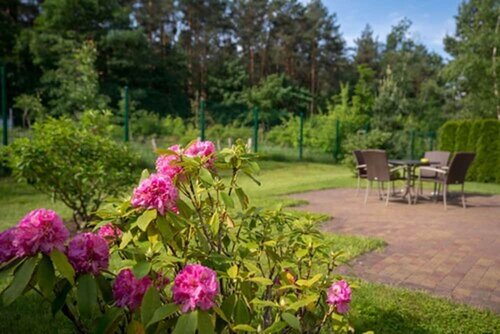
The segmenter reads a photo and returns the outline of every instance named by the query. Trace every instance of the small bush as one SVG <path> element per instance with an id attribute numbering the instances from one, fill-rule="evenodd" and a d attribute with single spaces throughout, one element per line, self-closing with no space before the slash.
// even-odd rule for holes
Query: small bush
<path id="1" fill-rule="evenodd" d="M 100 133 L 98 128 L 87 128 L 67 118 L 57 120 L 52 118 L 42 123 L 38 123 L 33 126 L 33 135 L 31 139 L 23 138 L 16 140 L 11 146 L 11 164 L 15 177 L 19 180 L 24 180 L 39 190 L 52 195 L 55 199 L 60 200 L 73 210 L 73 217 L 76 223 L 82 226 L 91 219 L 106 196 L 119 194 L 125 188 L 131 184 L 133 180 L 132 174 L 136 161 L 135 155 L 131 154 L 127 147 L 116 143 Z"/>
<path id="2" fill-rule="evenodd" d="M 483 123 L 481 134 L 478 141 L 476 158 L 477 170 L 476 181 L 481 182 L 495 182 L 496 180 L 497 169 L 499 168 L 500 158 L 500 148 L 498 139 L 500 131 L 500 123 L 496 120 L 484 120 Z"/>
<path id="3" fill-rule="evenodd" d="M 455 136 L 455 142 L 454 151 L 457 152 L 463 152 L 467 151 L 469 137 L 471 125 L 471 121 L 465 120 L 460 122 L 459 121 Z"/>
<path id="4" fill-rule="evenodd" d="M 346 139 L 343 149 L 346 153 L 344 158 L 343 163 L 354 170 L 356 163 L 353 156 L 352 151 L 356 150 L 371 149 L 388 149 L 390 145 L 391 133 L 385 132 L 378 130 L 374 130 L 367 133 L 359 133 L 351 136 Z"/>
<path id="5" fill-rule="evenodd" d="M 458 126 L 458 122 L 456 121 L 448 121 L 440 128 L 439 133 L 439 148 L 440 150 L 453 152 L 455 148 L 455 141 L 456 133 Z"/>
<path id="6" fill-rule="evenodd" d="M 483 124 L 483 120 L 475 120 L 470 122 L 471 124 L 467 146 L 467 152 L 477 152 L 477 147 L 478 139 L 480 138 Z M 467 174 L 467 181 L 473 181 L 476 179 L 477 171 L 478 163 L 477 165 L 477 160 L 474 160 Z"/>

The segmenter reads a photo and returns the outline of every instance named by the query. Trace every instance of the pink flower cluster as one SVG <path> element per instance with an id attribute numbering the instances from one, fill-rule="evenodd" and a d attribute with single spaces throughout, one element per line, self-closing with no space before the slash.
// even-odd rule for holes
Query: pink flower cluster
<path id="1" fill-rule="evenodd" d="M 150 278 L 146 276 L 138 280 L 130 269 L 125 269 L 120 271 L 120 272 L 116 278 L 112 288 L 115 301 L 117 306 L 122 307 L 128 307 L 132 311 L 139 307 L 142 301 L 144 295 L 152 283 Z"/>
<path id="2" fill-rule="evenodd" d="M 68 260 L 75 269 L 76 273 L 91 273 L 95 275 L 99 274 L 100 271 L 108 268 L 109 262 L 109 251 L 107 243 L 105 239 L 93 233 L 87 232 L 78 234 L 70 241 L 67 252 Z"/>
<path id="3" fill-rule="evenodd" d="M 69 231 L 64 225 L 62 220 L 53 210 L 39 209 L 32 211 L 22 218 L 20 222 L 15 229 L 12 245 L 16 250 L 16 255 L 20 257 L 33 255 L 40 251 L 46 254 L 51 253 L 54 248 L 64 251 L 64 245 L 69 236 Z"/>
<path id="4" fill-rule="evenodd" d="M 213 307 L 215 304 L 214 300 L 219 291 L 219 284 L 217 280 L 217 276 L 215 272 L 209 268 L 196 264 L 188 265 L 176 276 L 172 290 L 174 302 L 177 304 L 181 305 L 182 312 L 187 312 L 198 307 L 203 310 L 207 310 Z"/>
<path id="5" fill-rule="evenodd" d="M 351 300 L 351 296 L 352 292 L 350 287 L 348 283 L 344 280 L 340 280 L 340 281 L 333 283 L 328 290 L 327 295 L 327 303 L 336 307 L 337 312 L 341 314 L 345 314 L 349 309 L 349 304 Z"/>
<path id="6" fill-rule="evenodd" d="M 181 161 L 182 155 L 193 158 L 198 157 L 205 159 L 204 167 L 209 168 L 213 168 L 215 160 L 215 145 L 209 141 L 196 141 L 183 151 L 179 145 L 175 145 L 168 148 L 168 150 L 175 152 L 177 154 L 163 155 L 158 157 L 156 161 L 156 169 L 159 174 L 173 178 L 182 174 L 184 169 L 176 164 Z"/>
<path id="7" fill-rule="evenodd" d="M 16 249 L 13 245 L 13 241 L 15 236 L 15 231 L 14 227 L 4 231 L 0 233 L 0 263 L 7 262 L 9 261 L 16 256 Z"/>
<path id="8" fill-rule="evenodd" d="M 157 174 L 153 174 L 142 182 L 138 187 L 134 189 L 133 195 L 131 201 L 132 207 L 141 207 L 145 209 L 156 209 L 160 214 L 164 215 L 167 210 L 177 212 L 176 202 L 178 198 L 178 191 L 170 178 L 168 177 Z"/>
<path id="9" fill-rule="evenodd" d="M 121 237 L 123 233 L 122 232 L 119 228 L 114 226 L 112 223 L 108 223 L 100 228 L 97 232 L 97 235 L 106 240 L 108 244 L 109 244 L 117 240 Z"/>
<path id="10" fill-rule="evenodd" d="M 182 173 L 183 168 L 175 164 L 180 161 L 179 155 L 182 153 L 181 149 L 179 145 L 173 145 L 167 149 L 174 152 L 178 154 L 163 155 L 159 156 L 156 161 L 156 169 L 159 174 L 167 176 L 173 179 L 176 176 Z"/>
<path id="11" fill-rule="evenodd" d="M 210 141 L 197 141 L 194 143 L 185 150 L 185 155 L 189 157 L 195 157 L 206 158 L 208 159 L 205 165 L 206 168 L 212 168 L 214 164 L 215 160 L 214 153 L 215 155 L 215 145 Z"/>

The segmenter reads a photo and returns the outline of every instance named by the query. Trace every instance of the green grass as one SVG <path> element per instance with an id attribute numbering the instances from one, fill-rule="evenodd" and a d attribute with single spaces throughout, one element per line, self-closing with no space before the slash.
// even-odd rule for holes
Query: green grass
<path id="1" fill-rule="evenodd" d="M 353 325 L 357 332 L 373 330 L 377 333 L 487 333 L 500 332 L 500 317 L 494 314 L 432 296 L 428 294 L 359 281 L 359 288 L 354 292 L 353 307 L 350 317 Z M 325 188 L 354 187 L 356 182 L 349 170 L 344 167 L 329 164 L 309 163 L 293 163 L 261 161 L 262 172 L 259 178 L 263 186 L 258 186 L 246 177 L 241 177 L 241 184 L 246 190 L 255 206 L 272 206 L 280 204 L 295 205 L 301 202 L 285 198 L 287 194 Z M 23 297 L 8 307 L 0 306 L 0 333 L 72 333 L 71 324 L 59 314 L 54 320 L 50 312 L 50 306 L 33 293 Z M 0 231 L 13 225 L 27 212 L 38 207 L 53 208 L 65 217 L 70 217 L 70 211 L 60 203 L 51 201 L 49 197 L 35 191 L 27 185 L 15 183 L 12 179 L 0 179 Z M 345 252 L 342 260 L 346 261 L 367 252 L 383 247 L 384 241 L 377 239 L 364 237 L 329 234 L 328 238 L 337 249 Z M 500 184 L 467 183 L 466 190 L 471 193 L 500 194 Z M 316 220 L 323 221 L 329 217 L 315 214 Z M 5 282 L 0 282 L 0 288 L 5 287 Z"/>

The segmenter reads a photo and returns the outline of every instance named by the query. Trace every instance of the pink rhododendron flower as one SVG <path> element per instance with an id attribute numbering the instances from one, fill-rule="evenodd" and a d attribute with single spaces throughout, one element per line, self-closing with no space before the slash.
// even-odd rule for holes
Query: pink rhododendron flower
<path id="1" fill-rule="evenodd" d="M 327 303 L 331 305 L 335 306 L 338 313 L 342 314 L 346 313 L 349 309 L 349 304 L 351 300 L 351 289 L 348 283 L 344 280 L 341 280 L 332 284 L 328 290 L 327 295 Z"/>
<path id="2" fill-rule="evenodd" d="M 68 259 L 71 264 L 77 273 L 90 273 L 97 275 L 103 269 L 107 269 L 109 264 L 109 252 L 108 245 L 105 239 L 100 236 L 89 232 L 78 234 L 69 242 L 67 253 Z"/>
<path id="3" fill-rule="evenodd" d="M 197 141 L 189 146 L 184 152 L 186 156 L 191 157 L 195 157 L 208 158 L 208 159 L 205 165 L 206 168 L 212 168 L 214 164 L 215 160 L 215 146 L 213 142 L 209 141 Z"/>
<path id="4" fill-rule="evenodd" d="M 217 280 L 217 276 L 215 272 L 209 268 L 196 264 L 190 264 L 180 271 L 174 280 L 174 284 L 172 289 L 174 302 L 177 304 L 181 305 L 182 312 L 187 312 L 198 307 L 203 310 L 207 310 L 211 308 L 215 305 L 214 300 L 219 291 L 219 284 Z"/>
<path id="5" fill-rule="evenodd" d="M 156 169 L 159 174 L 167 176 L 173 178 L 178 175 L 182 173 L 183 168 L 174 164 L 179 161 L 179 155 L 172 154 L 170 155 L 162 155 L 157 158 L 156 163 Z M 180 154 L 181 150 L 179 145 L 175 145 L 168 148 L 170 150 Z"/>
<path id="6" fill-rule="evenodd" d="M 123 233 L 122 232 L 119 228 L 115 226 L 111 223 L 108 223 L 100 228 L 97 232 L 97 234 L 108 242 L 108 244 L 113 242 L 121 237 Z"/>
<path id="7" fill-rule="evenodd" d="M 16 256 L 16 249 L 13 244 L 13 242 L 15 234 L 15 230 L 14 228 L 10 228 L 0 233 L 0 263 L 7 262 Z"/>
<path id="8" fill-rule="evenodd" d="M 131 201 L 132 207 L 141 207 L 145 209 L 156 209 L 161 215 L 165 214 L 166 210 L 177 212 L 176 201 L 178 198 L 178 191 L 171 179 L 168 177 L 157 174 L 152 174 L 149 178 L 145 179 L 141 183 L 134 191 Z"/>
<path id="9" fill-rule="evenodd" d="M 115 280 L 112 290 L 113 290 L 113 295 L 117 306 L 122 307 L 127 307 L 131 310 L 135 310 L 141 303 L 144 295 L 152 283 L 150 278 L 146 276 L 139 280 L 134 276 L 133 272 L 129 269 L 122 269 Z"/>
<path id="10" fill-rule="evenodd" d="M 36 254 L 39 250 L 48 255 L 55 247 L 63 252 L 65 242 L 69 236 L 69 231 L 64 225 L 62 219 L 52 210 L 42 209 L 38 209 L 32 211 L 22 218 L 15 231 L 15 236 L 13 241 L 13 245 L 17 250 L 17 256 L 30 256 Z"/>

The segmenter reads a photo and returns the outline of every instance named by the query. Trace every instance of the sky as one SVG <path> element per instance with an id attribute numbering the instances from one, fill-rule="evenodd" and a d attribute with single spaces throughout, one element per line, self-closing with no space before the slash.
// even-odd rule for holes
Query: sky
<path id="1" fill-rule="evenodd" d="M 443 38 L 446 34 L 453 34 L 455 29 L 455 22 L 454 17 L 458 12 L 458 7 L 462 0 L 323 0 L 324 5 L 332 12 L 336 13 L 341 32 L 349 47 L 354 46 L 354 39 L 359 37 L 366 24 L 370 24 L 374 32 L 374 36 L 378 36 L 379 42 L 385 42 L 386 35 L 390 32 L 392 26 L 399 22 L 402 18 L 407 17 L 413 23 L 409 33 L 413 39 L 427 46 L 427 48 L 439 54 L 447 60 L 451 57 L 444 51 Z"/>

